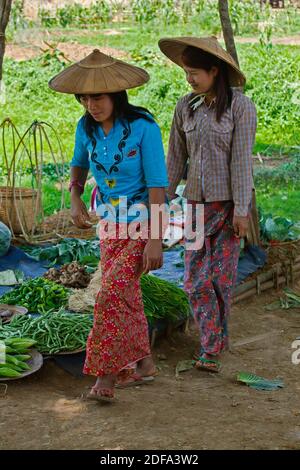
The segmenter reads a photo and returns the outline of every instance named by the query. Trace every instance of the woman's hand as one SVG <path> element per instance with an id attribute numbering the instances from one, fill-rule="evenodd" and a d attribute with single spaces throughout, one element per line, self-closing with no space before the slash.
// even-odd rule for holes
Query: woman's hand
<path id="1" fill-rule="evenodd" d="M 92 225 L 87 209 L 84 203 L 81 199 L 80 197 L 72 197 L 71 208 L 71 217 L 74 225 L 82 229 L 87 229 L 91 227 Z"/>
<path id="2" fill-rule="evenodd" d="M 148 240 L 148 241 L 145 247 L 143 257 L 143 273 L 147 275 L 150 270 L 155 270 L 160 268 L 163 264 L 163 260 L 162 241 L 160 240 Z"/>
<path id="3" fill-rule="evenodd" d="M 235 234 L 238 238 L 243 238 L 247 235 L 249 223 L 249 219 L 248 217 L 240 216 L 234 216 L 233 221 L 233 227 Z"/>

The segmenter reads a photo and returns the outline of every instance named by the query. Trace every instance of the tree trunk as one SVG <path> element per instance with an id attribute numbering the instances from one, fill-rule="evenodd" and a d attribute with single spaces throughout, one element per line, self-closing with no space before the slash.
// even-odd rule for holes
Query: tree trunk
<path id="1" fill-rule="evenodd" d="M 0 0 L 0 83 L 2 79 L 2 74 L 3 60 L 5 49 L 5 33 L 6 27 L 8 23 L 11 9 L 12 0 Z"/>
<path id="2" fill-rule="evenodd" d="M 219 9 L 219 13 L 222 27 L 223 35 L 226 46 L 227 51 L 229 52 L 239 66 L 238 57 L 235 44 L 233 31 L 230 18 L 228 4 L 228 0 L 218 0 Z M 256 196 L 255 191 L 253 191 L 252 198 L 252 207 L 250 217 L 250 222 L 247 237 L 249 243 L 259 245 L 260 243 L 260 235 L 258 215 L 257 207 L 256 202 Z"/>
<path id="3" fill-rule="evenodd" d="M 229 13 L 228 0 L 219 0 L 218 4 L 219 8 L 219 12 L 222 28 L 225 43 L 227 51 L 229 52 L 239 66 L 238 56 L 235 45 L 234 36 L 230 18 Z"/>

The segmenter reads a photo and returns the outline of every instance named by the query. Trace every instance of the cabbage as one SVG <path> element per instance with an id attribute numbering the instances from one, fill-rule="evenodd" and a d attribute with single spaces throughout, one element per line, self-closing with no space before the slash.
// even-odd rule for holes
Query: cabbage
<path id="1" fill-rule="evenodd" d="M 7 252 L 9 249 L 11 242 L 11 233 L 9 229 L 5 224 L 0 221 L 0 257 L 4 256 Z"/>

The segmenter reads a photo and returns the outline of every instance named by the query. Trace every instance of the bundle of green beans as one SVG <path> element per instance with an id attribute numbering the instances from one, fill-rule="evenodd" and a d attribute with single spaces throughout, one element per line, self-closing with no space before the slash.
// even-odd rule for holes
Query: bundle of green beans
<path id="1" fill-rule="evenodd" d="M 25 282 L 17 288 L 3 295 L 0 299 L 0 303 L 6 304 L 19 305 L 26 307 L 31 313 L 44 313 L 54 309 L 59 309 L 67 304 L 68 296 L 68 289 L 52 281 L 42 278 L 36 278 Z"/>
<path id="2" fill-rule="evenodd" d="M 149 322 L 153 322 L 154 319 L 166 319 L 175 322 L 180 319 L 187 318 L 191 312 L 187 295 L 181 288 L 170 282 L 153 275 L 142 275 L 141 280 L 142 295 L 143 299 L 145 313 Z"/>
<path id="3" fill-rule="evenodd" d="M 36 341 L 36 347 L 42 354 L 53 354 L 61 352 L 67 352 L 85 348 L 88 335 L 92 327 L 93 323 L 92 318 L 85 314 L 71 314 L 61 310 L 53 313 L 46 313 L 38 317 L 34 318 L 28 315 L 22 315 L 14 317 L 10 323 L 4 326 L 0 326 L 0 339 L 5 339 L 13 336 L 18 337 L 26 336 L 31 338 Z"/>

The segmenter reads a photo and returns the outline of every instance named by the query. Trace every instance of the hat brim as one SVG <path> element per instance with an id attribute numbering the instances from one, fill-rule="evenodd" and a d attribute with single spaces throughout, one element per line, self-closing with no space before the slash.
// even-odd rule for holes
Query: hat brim
<path id="1" fill-rule="evenodd" d="M 229 81 L 231 86 L 238 87 L 244 86 L 246 82 L 246 78 L 229 53 L 219 46 L 218 42 L 209 41 L 210 38 L 178 37 L 180 38 L 162 38 L 158 44 L 161 51 L 173 62 L 182 67 L 184 66 L 182 59 L 182 55 L 187 46 L 192 46 L 216 56 L 221 60 L 226 63 L 228 71 Z"/>
<path id="2" fill-rule="evenodd" d="M 146 71 L 138 67 L 126 63 L 122 61 L 116 60 L 108 66 L 102 66 L 91 68 L 82 67 L 79 62 L 68 67 L 51 79 L 48 84 L 51 89 L 58 92 L 70 94 L 91 94 L 110 93 L 122 91 L 140 86 L 149 81 L 150 77 Z"/>

